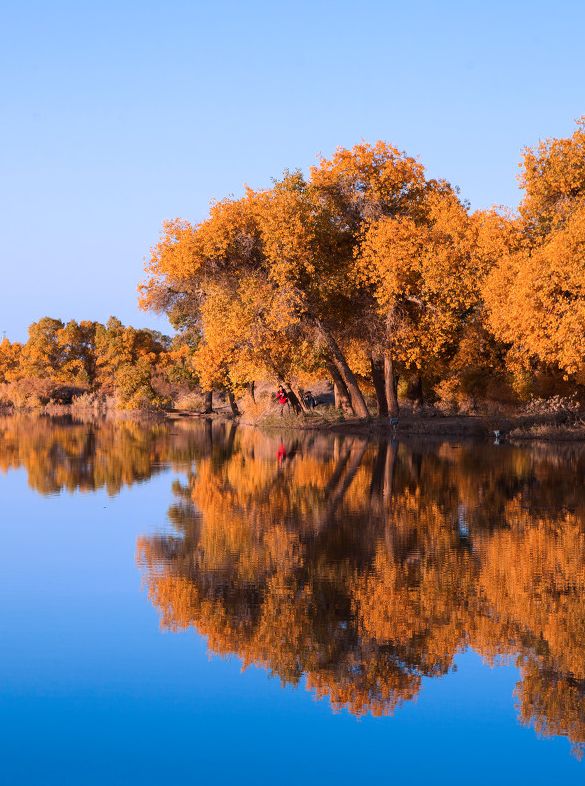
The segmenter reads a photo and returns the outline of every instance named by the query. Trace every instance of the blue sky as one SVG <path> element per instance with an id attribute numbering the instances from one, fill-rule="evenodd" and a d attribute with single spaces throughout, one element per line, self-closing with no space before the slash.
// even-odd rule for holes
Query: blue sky
<path id="1" fill-rule="evenodd" d="M 0 0 L 0 274 L 0 334 L 23 340 L 28 323 L 44 315 L 105 320 L 111 313 L 130 323 L 165 328 L 164 320 L 137 311 L 136 292 L 146 254 L 157 238 L 164 217 L 203 218 L 210 199 L 240 193 L 244 183 L 260 187 L 287 167 L 307 168 L 318 156 L 363 140 L 385 139 L 419 157 L 432 175 L 443 176 L 459 186 L 474 208 L 518 203 L 517 168 L 522 148 L 544 137 L 570 135 L 576 118 L 585 113 L 585 3 L 574 1 L 444 2 L 343 2 L 197 2 L 163 1 L 36 2 Z"/>

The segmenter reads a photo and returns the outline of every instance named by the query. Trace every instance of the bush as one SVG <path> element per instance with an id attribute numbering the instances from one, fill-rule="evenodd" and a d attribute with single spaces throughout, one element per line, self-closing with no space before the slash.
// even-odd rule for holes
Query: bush
<path id="1" fill-rule="evenodd" d="M 457 413 L 467 414 L 476 411 L 476 406 L 474 398 L 465 391 L 459 379 L 454 377 L 443 380 L 435 385 L 434 392 L 438 399 L 435 405 L 437 409 L 446 414 Z"/>
<path id="2" fill-rule="evenodd" d="M 531 398 L 524 408 L 524 412 L 529 415 L 564 415 L 571 416 L 576 414 L 580 411 L 581 406 L 575 395 L 567 396 L 556 395 L 548 398 Z"/>
<path id="3" fill-rule="evenodd" d="M 80 397 L 88 392 L 86 389 L 72 386 L 59 386 L 52 391 L 50 395 L 51 403 L 59 405 L 71 405 L 75 399 Z"/>
<path id="4" fill-rule="evenodd" d="M 191 390 L 181 393 L 177 396 L 174 402 L 175 409 L 184 410 L 191 412 L 203 412 L 205 408 L 205 397 L 199 392 Z"/>
<path id="5" fill-rule="evenodd" d="M 86 392 L 75 397 L 74 398 L 71 405 L 71 411 L 75 413 L 83 413 L 90 412 L 100 414 L 114 408 L 115 402 L 113 397 L 96 392 Z"/>
<path id="6" fill-rule="evenodd" d="M 121 409 L 135 410 L 139 409 L 148 410 L 158 410 L 168 408 L 171 404 L 170 399 L 159 396 L 153 387 L 151 376 L 152 369 L 148 360 L 141 358 L 137 363 L 133 364 L 128 363 L 120 367 L 116 375 L 115 388 L 117 403 Z"/>
<path id="7" fill-rule="evenodd" d="M 52 393 L 55 387 L 54 383 L 50 380 L 37 377 L 27 377 L 16 381 L 0 385 L 0 402 L 6 405 L 11 405 L 17 409 L 37 409 L 42 407 L 50 401 Z"/>
<path id="8" fill-rule="evenodd" d="M 561 441 L 583 441 L 585 438 L 585 421 L 578 419 L 575 423 L 569 424 L 538 424 L 525 428 L 517 428 L 509 432 L 509 438 L 519 440 L 525 439 Z"/>

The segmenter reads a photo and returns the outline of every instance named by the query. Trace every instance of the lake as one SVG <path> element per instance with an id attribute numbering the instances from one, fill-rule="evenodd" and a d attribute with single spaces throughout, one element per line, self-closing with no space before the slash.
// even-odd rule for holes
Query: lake
<path id="1" fill-rule="evenodd" d="M 585 544 L 585 444 L 515 446 L 441 440 L 378 441 L 321 432 L 266 433 L 220 421 L 82 423 L 67 418 L 0 417 L 1 585 L 0 719 L 1 747 L 0 783 L 12 786 L 167 784 L 354 784 L 362 782 L 424 784 L 582 784 L 585 780 Z"/>

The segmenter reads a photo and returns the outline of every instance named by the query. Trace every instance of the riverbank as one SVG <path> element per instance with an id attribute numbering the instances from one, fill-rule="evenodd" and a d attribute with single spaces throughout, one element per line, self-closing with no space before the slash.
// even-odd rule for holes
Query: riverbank
<path id="1" fill-rule="evenodd" d="M 556 415 L 474 415 L 406 414 L 399 416 L 397 426 L 392 426 L 388 418 L 372 418 L 367 421 L 351 418 L 333 420 L 312 414 L 306 415 L 273 416 L 256 423 L 248 422 L 243 417 L 240 422 L 269 430 L 315 430 L 358 435 L 383 437 L 387 436 L 406 437 L 410 436 L 451 437 L 459 438 L 558 441 L 585 441 L 585 419 L 575 419 L 570 423 Z"/>
<path id="2" fill-rule="evenodd" d="M 52 406 L 32 411 L 42 416 L 68 416 L 81 420 L 100 418 L 167 420 L 176 421 L 209 419 L 226 420 L 267 431 L 324 431 L 355 436 L 376 437 L 434 437 L 491 440 L 564 442 L 585 441 L 585 412 L 577 415 L 556 414 L 446 415 L 432 410 L 419 413 L 406 412 L 400 415 L 397 425 L 393 426 L 388 418 L 373 417 L 366 421 L 358 418 L 345 417 L 330 408 L 299 414 L 273 412 L 259 419 L 253 419 L 244 414 L 234 418 L 228 407 L 218 407 L 211 413 L 177 409 L 170 411 L 128 411 L 110 410 L 106 413 L 99 413 L 90 409 L 86 411 L 67 405 Z M 1 407 L 0 414 L 5 415 L 15 414 L 21 411 L 10 407 Z"/>
<path id="3" fill-rule="evenodd" d="M 179 411 L 167 413 L 166 418 L 177 420 L 182 419 L 216 417 L 236 420 L 238 423 L 268 431 L 296 430 L 309 431 L 326 431 L 357 436 L 397 437 L 420 436 L 508 440 L 517 441 L 585 441 L 585 417 L 573 417 L 569 419 L 564 415 L 555 414 L 537 415 L 445 415 L 434 412 L 414 413 L 404 413 L 398 419 L 398 425 L 392 426 L 388 418 L 373 417 L 367 421 L 357 418 L 345 418 L 328 410 L 322 413 L 317 410 L 297 415 L 273 413 L 259 420 L 253 420 L 243 415 L 234 419 L 227 410 L 208 414 Z"/>

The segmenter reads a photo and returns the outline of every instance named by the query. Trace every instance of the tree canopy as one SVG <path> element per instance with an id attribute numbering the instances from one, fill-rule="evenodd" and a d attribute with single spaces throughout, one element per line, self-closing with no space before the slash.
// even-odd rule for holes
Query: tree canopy
<path id="1" fill-rule="evenodd" d="M 420 161 L 386 142 L 362 143 L 321 159 L 305 173 L 290 169 L 265 188 L 246 188 L 243 194 L 216 200 L 202 221 L 167 220 L 149 258 L 138 298 L 142 308 L 166 314 L 177 334 L 171 339 L 155 331 L 124 326 L 113 316 L 105 325 L 44 317 L 31 325 L 26 343 L 0 342 L 0 385 L 12 387 L 0 400 L 25 401 L 45 398 L 49 383 L 116 395 L 122 406 L 133 408 L 170 406 L 172 384 L 224 393 L 237 413 L 236 398 L 259 382 L 285 385 L 302 403 L 301 387 L 315 380 L 332 382 L 336 404 L 357 417 L 398 415 L 400 397 L 458 407 L 469 413 L 484 401 L 518 405 L 532 396 L 575 395 L 585 401 L 585 123 L 582 118 L 570 138 L 545 140 L 524 152 L 520 180 L 525 193 L 517 213 L 502 208 L 472 211 L 449 180 L 429 177 Z"/>
<path id="2" fill-rule="evenodd" d="M 235 390 L 263 375 L 278 381 L 294 381 L 310 370 L 331 378 L 356 415 L 368 417 L 367 397 L 376 394 L 378 414 L 397 411 L 396 379 L 417 380 L 431 399 L 439 395 L 442 383 L 449 380 L 481 398 L 487 374 L 496 371 L 500 386 L 515 396 L 539 392 L 539 380 L 551 377 L 559 390 L 584 383 L 585 341 L 583 227 L 585 178 L 583 122 L 570 139 L 544 141 L 535 150 L 525 150 L 521 181 L 526 193 L 517 216 L 501 210 L 471 211 L 448 181 L 428 178 L 421 163 L 388 143 L 360 144 L 321 160 L 305 175 L 288 171 L 270 187 L 213 203 L 208 217 L 196 225 L 179 219 L 165 223 L 159 243 L 153 248 L 141 294 L 142 307 L 166 312 L 177 328 L 197 331 L 200 337 L 195 362 L 208 383 Z M 463 355 L 475 364 L 476 372 L 461 378 L 457 369 Z M 531 383 L 523 391 L 515 378 L 530 371 Z"/>

